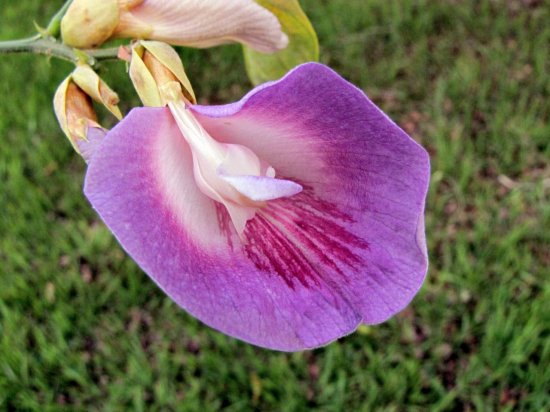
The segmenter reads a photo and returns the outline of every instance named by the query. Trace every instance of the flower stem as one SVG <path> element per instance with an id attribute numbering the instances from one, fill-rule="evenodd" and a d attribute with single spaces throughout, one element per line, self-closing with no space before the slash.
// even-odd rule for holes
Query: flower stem
<path id="1" fill-rule="evenodd" d="M 97 65 L 99 61 L 111 59 L 116 59 L 118 51 L 117 48 L 87 50 L 81 50 L 75 49 L 49 38 L 43 38 L 40 34 L 29 38 L 14 40 L 0 42 L 0 54 L 17 53 L 26 53 L 41 54 L 66 60 L 75 63 L 83 62 L 93 66 Z"/>
<path id="2" fill-rule="evenodd" d="M 50 36 L 56 38 L 59 36 L 61 24 L 61 21 L 73 0 L 67 0 L 58 12 L 53 16 L 48 25 L 46 29 L 46 33 Z"/>
<path id="3" fill-rule="evenodd" d="M 92 66 L 96 66 L 101 60 L 117 59 L 118 48 L 113 48 L 85 50 L 74 49 L 56 40 L 60 33 L 61 21 L 71 4 L 73 0 L 67 0 L 59 11 L 52 17 L 46 29 L 39 29 L 40 33 L 32 37 L 21 39 L 5 41 L 0 41 L 0 54 L 17 53 L 25 53 L 40 54 L 65 60 L 75 63 L 86 63 Z"/>

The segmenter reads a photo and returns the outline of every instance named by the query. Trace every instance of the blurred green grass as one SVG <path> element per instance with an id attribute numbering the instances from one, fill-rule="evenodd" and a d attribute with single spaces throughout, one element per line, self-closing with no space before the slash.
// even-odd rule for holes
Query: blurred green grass
<path id="1" fill-rule="evenodd" d="M 320 36 L 323 60 L 360 87 L 431 153 L 433 174 L 427 213 L 427 228 L 431 265 L 424 289 L 405 312 L 383 325 L 364 329 L 321 350 L 285 355 L 256 348 L 214 332 L 175 307 L 124 253 L 85 201 L 81 191 L 84 166 L 58 129 L 50 102 L 57 85 L 71 68 L 66 63 L 33 56 L 2 56 L 0 62 L 0 398 L 0 409 L 43 411 L 104 410 L 166 411 L 175 410 L 387 411 L 416 410 L 549 410 L 550 406 L 550 34 L 550 2 L 537 0 L 405 0 L 399 1 L 309 0 L 302 2 Z M 217 103 L 237 99 L 249 89 L 238 45 L 202 51 L 184 50 L 182 56 L 201 102 Z M 32 34 L 32 18 L 43 24 L 62 1 L 22 0 L 3 5 L 0 12 L 0 39 L 9 39 Z M 125 110 L 137 104 L 121 63 L 109 63 L 102 73 L 123 97 Z"/>

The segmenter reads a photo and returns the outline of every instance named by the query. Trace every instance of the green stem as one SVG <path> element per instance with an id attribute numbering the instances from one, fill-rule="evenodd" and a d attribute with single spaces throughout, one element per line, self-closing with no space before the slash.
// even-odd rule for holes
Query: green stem
<path id="1" fill-rule="evenodd" d="M 111 59 L 116 59 L 118 51 L 117 48 L 87 50 L 77 50 L 49 38 L 42 38 L 40 34 L 29 38 L 0 42 L 0 54 L 17 53 L 26 53 L 41 54 L 66 60 L 75 63 L 84 62 L 94 67 L 98 62 Z"/>
<path id="2" fill-rule="evenodd" d="M 48 25 L 46 29 L 46 33 L 50 36 L 56 38 L 59 36 L 60 31 L 61 21 L 73 0 L 67 0 L 60 10 L 53 16 Z"/>

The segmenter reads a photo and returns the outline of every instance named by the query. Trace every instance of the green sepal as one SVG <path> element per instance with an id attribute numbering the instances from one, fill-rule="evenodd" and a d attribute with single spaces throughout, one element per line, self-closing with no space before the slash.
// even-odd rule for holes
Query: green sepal
<path id="1" fill-rule="evenodd" d="M 300 64 L 312 61 L 318 61 L 319 55 L 319 46 L 316 33 L 308 18 L 301 8 L 298 0 L 256 0 L 256 2 L 270 11 L 278 18 L 283 30 L 289 38 L 289 43 L 286 48 L 272 54 L 266 54 L 258 52 L 247 46 L 243 46 L 246 70 L 249 78 L 255 85 L 280 78 L 291 69 Z"/>

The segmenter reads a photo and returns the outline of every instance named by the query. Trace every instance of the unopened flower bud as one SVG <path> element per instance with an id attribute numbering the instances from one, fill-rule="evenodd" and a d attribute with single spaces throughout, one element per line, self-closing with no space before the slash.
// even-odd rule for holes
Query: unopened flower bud
<path id="1" fill-rule="evenodd" d="M 71 76 L 74 82 L 94 100 L 104 106 L 119 120 L 122 118 L 122 114 L 117 105 L 119 101 L 119 97 L 98 75 L 90 66 L 82 64 L 76 67 Z"/>
<path id="2" fill-rule="evenodd" d="M 144 39 L 162 41 L 173 45 L 177 45 L 204 48 L 232 42 L 239 42 L 265 53 L 272 53 L 286 47 L 288 43 L 288 38 L 282 30 L 277 17 L 271 11 L 252 0 L 120 0 L 120 20 L 112 37 Z"/>
<path id="3" fill-rule="evenodd" d="M 61 83 L 56 92 L 54 98 L 54 107 L 55 113 L 61 128 L 66 135 L 77 152 L 81 153 L 80 141 L 88 141 L 89 133 L 89 128 L 102 128 L 98 122 L 97 115 L 93 107 L 92 100 L 93 100 L 103 105 L 120 120 L 122 115 L 116 104 L 118 103 L 118 97 L 115 92 L 110 89 L 89 66 L 80 65 Z"/>
<path id="4" fill-rule="evenodd" d="M 95 47 L 112 38 L 130 38 L 162 41 L 170 44 L 204 48 L 232 42 L 239 42 L 261 52 L 270 53 L 283 49 L 288 45 L 288 37 L 282 30 L 279 19 L 269 10 L 253 0 L 130 0 L 74 0 L 60 23 L 64 43 L 77 48 L 90 48 Z"/>
<path id="5" fill-rule="evenodd" d="M 80 153 L 78 146 L 78 140 L 86 140 L 88 127 L 100 127 L 97 121 L 97 116 L 92 104 L 91 98 L 80 88 L 69 77 L 63 81 L 56 91 L 54 98 L 54 107 L 55 113 L 61 128 L 68 138 L 76 151 Z"/>
<path id="6" fill-rule="evenodd" d="M 195 96 L 190 82 L 186 74 L 180 58 L 173 48 L 166 44 L 161 42 L 151 41 L 140 41 L 133 46 L 132 51 L 129 71 L 130 77 L 138 94 L 144 105 L 155 107 L 162 107 L 169 101 L 179 97 L 179 95 L 190 103 L 196 103 Z"/>
<path id="7" fill-rule="evenodd" d="M 119 23 L 120 16 L 118 0 L 73 0 L 61 22 L 61 32 L 64 43 L 77 48 L 91 48 L 100 45 L 111 37 Z"/>

